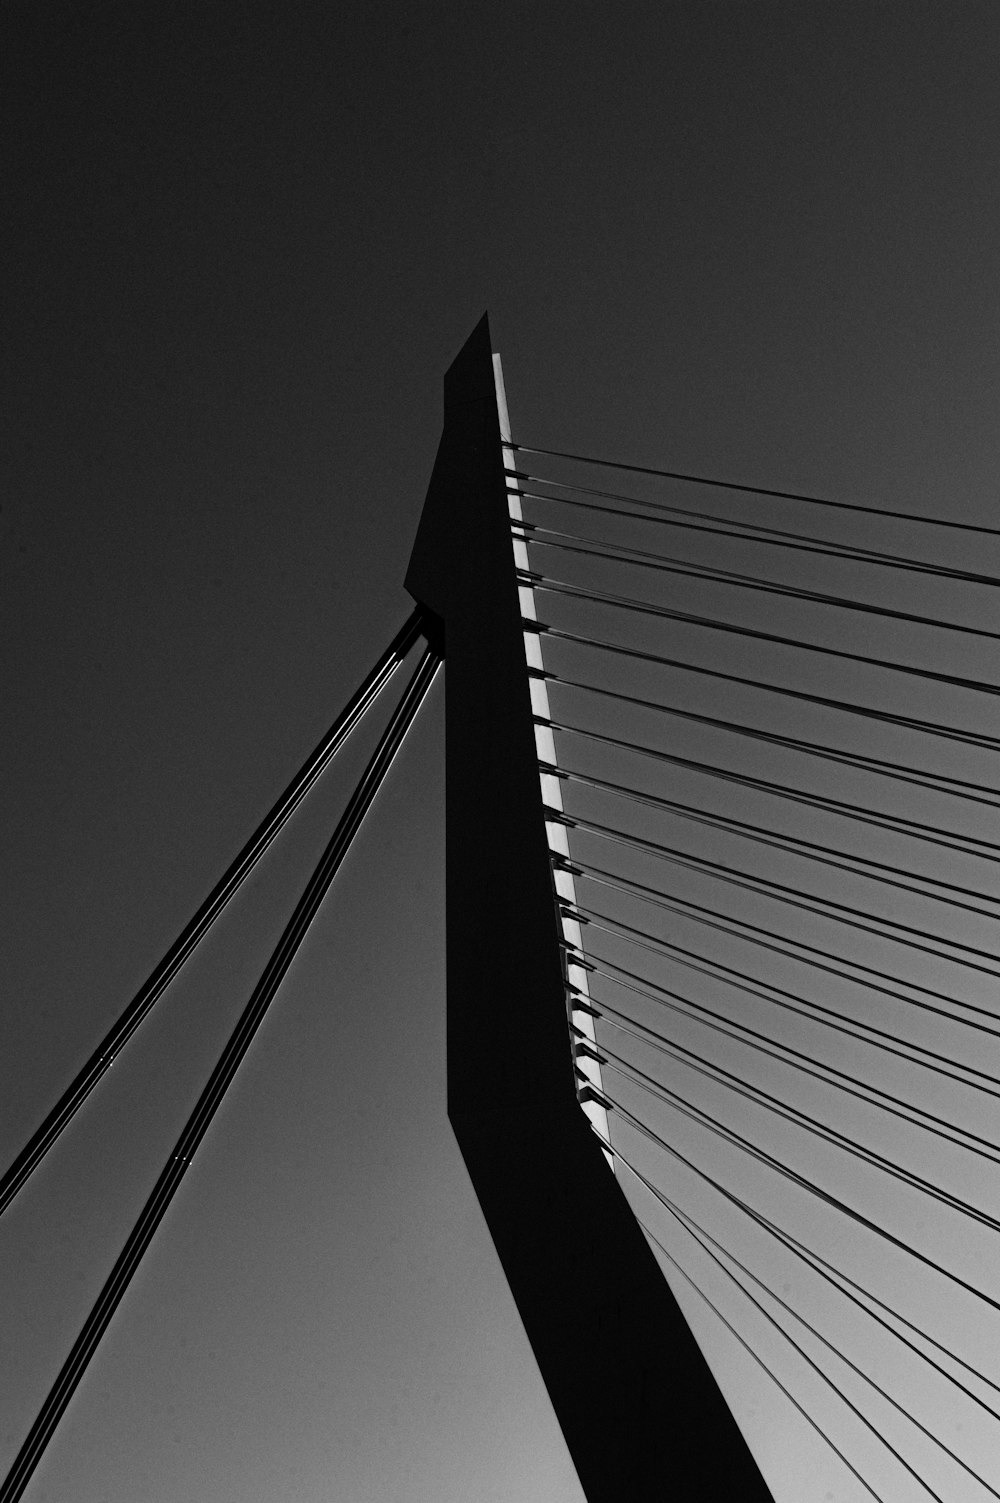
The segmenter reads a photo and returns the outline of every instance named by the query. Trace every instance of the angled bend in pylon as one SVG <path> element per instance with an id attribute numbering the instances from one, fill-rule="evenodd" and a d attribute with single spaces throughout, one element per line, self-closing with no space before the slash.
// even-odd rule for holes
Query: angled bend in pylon
<path id="1" fill-rule="evenodd" d="M 633 1503 L 667 1499 L 695 1503 L 770 1503 L 771 1495 L 577 1102 L 511 540 L 488 320 L 484 314 L 445 376 L 444 427 L 406 579 L 408 592 L 440 621 L 446 655 L 446 859 L 448 1111 L 459 1145 L 589 1503 Z"/>

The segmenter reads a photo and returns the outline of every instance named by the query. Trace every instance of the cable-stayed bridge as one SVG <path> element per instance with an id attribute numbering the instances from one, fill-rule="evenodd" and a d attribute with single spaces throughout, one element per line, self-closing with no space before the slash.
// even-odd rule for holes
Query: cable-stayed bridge
<path id="1" fill-rule="evenodd" d="M 997 721 L 993 642 L 996 531 L 650 470 L 515 443 L 485 319 L 446 375 L 444 431 L 406 583 L 418 607 L 328 734 L 3 1178 L 0 1207 L 10 1204 L 386 683 L 416 654 L 411 682 L 0 1491 L 3 1502 L 20 1497 L 249 1046 L 444 656 L 447 660 L 448 1112 L 588 1498 L 771 1496 L 674 1297 L 695 1299 L 840 1460 L 846 1497 L 1000 1498 L 995 1255 L 998 1068 L 996 986 Z"/>

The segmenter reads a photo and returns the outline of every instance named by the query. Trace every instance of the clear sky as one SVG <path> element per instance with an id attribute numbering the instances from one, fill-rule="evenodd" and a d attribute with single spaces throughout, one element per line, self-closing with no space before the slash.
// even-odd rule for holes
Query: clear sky
<path id="1" fill-rule="evenodd" d="M 39 7 L 18 1 L 4 8 L 5 267 L 3 480 L 0 543 L 4 960 L 0 1055 L 0 1153 L 13 1156 L 410 611 L 401 584 L 440 429 L 442 372 L 486 306 L 503 363 L 515 439 L 991 523 L 998 503 L 1000 16 L 988 3 L 685 3 L 345 8 L 322 4 Z M 272 1503 L 579 1503 L 581 1493 L 444 1115 L 441 690 L 440 681 L 27 1495 L 32 1503 Z M 291 907 L 372 742 L 373 726 L 311 803 L 0 1228 L 5 1357 L 0 1382 L 0 1465 L 11 1459 Z M 711 1339 L 779 1503 L 854 1500 L 724 1345 Z"/>

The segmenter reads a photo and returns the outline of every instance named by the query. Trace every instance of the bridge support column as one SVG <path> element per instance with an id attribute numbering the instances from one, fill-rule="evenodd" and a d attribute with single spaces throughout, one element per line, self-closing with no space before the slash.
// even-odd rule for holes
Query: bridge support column
<path id="1" fill-rule="evenodd" d="M 589 1503 L 729 1503 L 770 1503 L 771 1495 L 577 1101 L 511 543 L 488 321 L 483 317 L 445 376 L 444 428 L 406 580 L 408 592 L 440 620 L 446 665 L 448 1115 Z"/>

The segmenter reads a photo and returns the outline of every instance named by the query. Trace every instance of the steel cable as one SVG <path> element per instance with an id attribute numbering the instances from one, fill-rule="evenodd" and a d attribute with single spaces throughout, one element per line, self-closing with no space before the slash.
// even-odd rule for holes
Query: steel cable
<path id="1" fill-rule="evenodd" d="M 720 1196 L 824 1280 L 999 1423 L 1000 1412 L 863 1302 L 869 1301 L 978 1381 L 1000 1395 L 1000 1385 L 898 1310 L 793 1236 L 694 1163 L 668 1147 L 696 1177 L 716 1191 Z M 661 1192 L 608 1140 L 591 1124 L 598 1141 L 645 1184 L 658 1198 Z M 614 1103 L 599 1093 L 610 1111 Z"/>
<path id="2" fill-rule="evenodd" d="M 687 473 L 641 466 L 511 442 L 507 446 L 516 451 L 541 454 L 596 466 L 708 486 L 731 491 L 793 501 L 812 505 L 935 526 L 951 530 L 1000 537 L 1000 528 L 990 527 L 857 503 L 831 500 L 800 493 L 728 481 Z"/>
<path id="3" fill-rule="evenodd" d="M 659 1244 L 664 1255 L 763 1371 L 809 1424 L 877 1503 L 884 1503 L 883 1499 L 809 1413 L 719 1309 L 693 1278 L 672 1255 Z M 618 1162 L 622 1163 L 647 1184 L 645 1180 L 614 1147 L 610 1146 L 609 1150 Z"/>
<path id="4" fill-rule="evenodd" d="M 532 523 L 516 522 L 511 533 L 531 545 L 656 571 L 682 577 L 698 579 L 778 596 L 927 627 L 942 629 L 992 640 L 1000 640 L 1000 632 L 948 621 L 845 597 L 785 584 L 731 570 L 688 562 L 625 545 L 573 534 L 567 534 Z M 582 544 L 594 545 L 585 548 L 577 545 Z M 563 539 L 552 543 L 549 538 Z"/>
<path id="5" fill-rule="evenodd" d="M 804 1131 L 894 1178 L 961 1215 L 995 1232 L 1000 1231 L 1000 1220 L 912 1171 L 904 1168 L 853 1138 L 832 1128 L 798 1108 L 783 1104 L 775 1097 L 758 1086 L 740 1080 L 737 1076 L 681 1045 L 648 1042 L 648 1046 L 770 1112 L 799 1127 Z M 740 1136 L 708 1112 L 655 1079 L 602 1042 L 596 1052 L 601 1056 L 600 1063 L 651 1094 L 675 1107 L 679 1104 L 696 1115 L 697 1119 L 726 1135 Z"/>
<path id="6" fill-rule="evenodd" d="M 531 633 L 543 632 L 547 637 L 661 667 L 674 668 L 697 675 L 760 690 L 800 702 L 916 732 L 992 751 L 1000 751 L 1000 738 L 938 722 L 902 715 L 800 690 L 663 655 L 623 646 L 522 617 L 523 631 Z"/>
<path id="7" fill-rule="evenodd" d="M 769 897 L 780 903 L 825 916 L 821 911 L 795 895 L 796 889 L 784 888 L 779 892 L 770 890 L 777 885 L 765 878 L 742 872 L 737 873 L 703 858 L 683 855 L 669 847 L 635 836 L 629 836 L 608 826 L 576 816 L 572 819 L 558 811 L 546 808 L 546 818 L 551 822 L 558 822 L 580 829 L 616 844 L 639 849 L 668 864 L 708 875 L 715 880 Z M 964 1009 L 977 1015 L 996 1020 L 996 1011 L 906 979 L 900 983 L 911 990 Z M 863 926 L 846 917 L 833 916 L 836 922 L 868 932 Z M 885 976 L 884 972 L 863 966 L 853 960 L 846 963 L 866 973 Z M 891 991 L 899 1000 L 907 1001 L 911 999 Z M 970 1022 L 969 1027 L 983 1027 Z"/>
<path id="8" fill-rule="evenodd" d="M 151 1009 L 249 875 L 287 821 L 403 661 L 422 631 L 423 611 L 413 613 L 342 712 L 141 987 L 0 1179 L 0 1215 L 6 1210 Z"/>
<path id="9" fill-rule="evenodd" d="M 536 590 L 562 595 L 686 624 L 861 664 L 985 695 L 1000 696 L 1000 687 L 984 681 L 892 661 L 765 631 L 627 597 L 580 587 L 531 570 L 518 569 L 518 581 Z M 546 626 L 536 622 L 533 628 L 544 633 Z"/>
<path id="10" fill-rule="evenodd" d="M 704 973 L 733 983 L 733 977 L 740 984 L 737 989 L 746 990 L 750 987 L 766 987 L 774 993 L 818 1013 L 826 1013 L 836 1017 L 844 1016 L 789 989 L 761 979 L 690 949 L 603 914 L 576 902 L 574 906 L 577 911 L 569 915 L 582 922 L 626 940 L 642 948 L 671 958 L 686 957 L 678 962 L 687 968 L 699 969 L 702 964 L 713 968 Z M 859 1025 L 878 1033 L 873 1025 Z"/>
<path id="11" fill-rule="evenodd" d="M 890 1452 L 934 1499 L 939 1497 L 882 1434 L 880 1430 L 846 1397 L 832 1380 L 752 1294 L 711 1249 L 716 1248 L 817 1340 L 838 1358 L 957 1465 L 995 1497 L 1000 1499 L 1000 1493 L 961 1457 L 802 1315 L 685 1212 L 664 1196 L 660 1202 L 692 1236 L 717 1266 L 721 1269 L 803 1358 L 883 1443 Z M 639 1219 L 640 1227 L 666 1252 L 656 1235 Z"/>
<path id="12" fill-rule="evenodd" d="M 617 891 L 634 892 L 644 901 L 705 926 L 798 961 L 862 988 L 952 1022 L 966 1026 L 1000 1040 L 1000 1029 L 955 1015 L 947 1009 L 915 998 L 850 973 L 841 966 L 828 965 L 770 943 L 760 936 L 769 936 L 781 940 L 783 945 L 791 946 L 836 960 L 835 954 L 685 899 L 666 898 L 641 884 L 604 872 L 601 868 L 571 866 L 561 860 L 557 868 Z M 907 1041 L 859 1020 L 856 1024 L 898 1044 Z M 941 1061 L 946 1059 L 921 1045 L 910 1043 L 907 1047 Z M 962 1064 L 962 1069 L 985 1080 L 994 1081 L 994 1076 Z M 888 974 L 851 962 L 861 970 L 890 979 Z M 983 1089 L 965 1076 L 954 1076 L 977 1089 Z M 844 1018 L 842 1014 L 826 1009 L 833 1016 Z M 915 1055 L 908 1055 L 912 1062 L 919 1062 Z M 939 993 L 941 1000 L 953 1000 Z M 821 1004 L 809 1004 L 819 1009 Z"/>
<path id="13" fill-rule="evenodd" d="M 984 1385 L 1000 1394 L 1000 1385 L 995 1382 L 893 1307 L 794 1237 L 697 1166 L 689 1162 L 689 1167 L 695 1175 L 798 1259 L 993 1418 L 1000 1423 L 1000 1410 L 996 1409 L 864 1303 L 860 1296 L 874 1304 Z M 594 1129 L 599 1141 L 658 1198 L 661 1193 L 614 1145 L 609 1143 Z"/>
<path id="14" fill-rule="evenodd" d="M 775 895 L 784 894 L 790 905 L 843 922 L 856 929 L 992 976 L 1000 975 L 1000 971 L 975 960 L 961 958 L 967 955 L 994 960 L 993 952 L 939 936 L 938 943 L 960 953 L 952 956 L 911 936 L 925 933 L 922 929 L 880 916 L 869 922 L 867 911 L 812 893 L 806 898 L 801 895 L 801 890 L 762 876 L 748 874 L 741 868 L 729 868 L 705 858 L 690 856 L 685 859 L 692 868 L 713 875 L 731 870 L 748 879 L 755 889 Z M 743 835 L 742 822 L 691 812 L 689 806 L 677 805 L 672 801 L 636 794 L 605 781 L 575 774 L 562 774 L 572 781 L 604 791 L 611 791 L 634 803 L 664 810 L 688 821 Z M 935 894 L 890 877 L 874 876 L 872 880 L 990 918 L 996 915 L 958 900 Z M 864 876 L 870 874 L 848 862 L 807 852 L 809 860 Z M 761 835 L 749 834 L 745 837 L 759 844 L 798 853 L 794 845 Z M 582 828 L 586 822 L 566 815 L 560 810 L 546 810 L 546 818 L 570 826 L 576 821 Z M 679 851 L 674 858 L 674 864 L 682 865 Z M 675 849 L 664 845 L 661 851 L 674 853 Z M 975 893 L 986 901 L 994 901 L 984 894 Z M 920 878 L 929 883 L 934 879 Z"/>
<path id="15" fill-rule="evenodd" d="M 52 1435 L 186 1172 L 190 1159 L 203 1138 L 367 812 L 406 735 L 441 662 L 436 652 L 427 648 L 370 761 L 251 996 L 121 1252 L 12 1465 L 0 1488 L 0 1503 L 15 1503 L 22 1495 Z"/>
<path id="16" fill-rule="evenodd" d="M 740 773 L 697 759 L 688 758 L 562 721 L 534 715 L 535 722 L 566 733 L 582 737 L 673 766 L 814 808 L 948 849 L 993 860 L 995 856 L 987 853 L 1000 852 L 1000 842 L 979 837 L 955 834 L 941 827 L 895 815 L 882 813 L 868 806 L 813 793 L 752 775 Z"/>
<path id="17" fill-rule="evenodd" d="M 731 1130 L 724 1130 L 702 1122 L 702 1126 L 728 1141 L 828 1206 L 943 1277 L 994 1310 L 1000 1313 L 1000 1301 L 927 1255 L 820 1186 L 754 1145 Z M 692 1161 L 645 1124 L 621 1102 L 606 1092 L 601 1092 L 606 1104 L 617 1111 L 625 1121 L 671 1156 L 698 1172 Z M 671 1102 L 676 1111 L 698 1122 L 697 1113 Z"/>
<path id="18" fill-rule="evenodd" d="M 593 973 L 684 1017 L 852 1096 L 999 1166 L 1000 1150 L 990 1141 L 824 1062 L 819 1061 L 761 1032 L 678 993 L 649 981 L 645 984 L 663 995 L 658 995 L 612 975 L 597 964 Z M 585 1000 L 586 1010 L 594 1019 L 609 1018 L 614 1026 L 627 1033 L 639 1030 L 634 1036 L 669 1043 L 666 1037 L 619 1010 L 602 998 L 588 994 Z M 571 1007 L 576 1007 L 580 997 L 571 990 Z"/>
<path id="19" fill-rule="evenodd" d="M 1000 810 L 1000 793 L 989 786 L 868 755 L 831 748 L 812 742 L 736 722 L 683 709 L 570 678 L 550 671 L 530 668 L 529 677 L 590 693 L 635 707 L 797 752 L 812 757 L 852 767 L 864 772 L 902 782 Z"/>
<path id="20" fill-rule="evenodd" d="M 567 483 L 508 469 L 508 495 L 519 499 L 568 506 L 622 519 L 639 521 L 683 531 L 695 532 L 837 559 L 990 587 L 1000 586 L 1000 577 L 854 544 L 847 544 L 735 518 L 729 518 L 640 497 Z M 581 495 L 600 497 L 647 508 L 645 514 L 578 500 Z M 522 488 L 524 480 L 574 494 L 557 496 Z M 694 518 L 690 522 L 674 521 L 673 517 Z M 718 522 L 722 526 L 708 526 L 707 522 Z M 518 526 L 521 519 L 511 518 Z"/>

